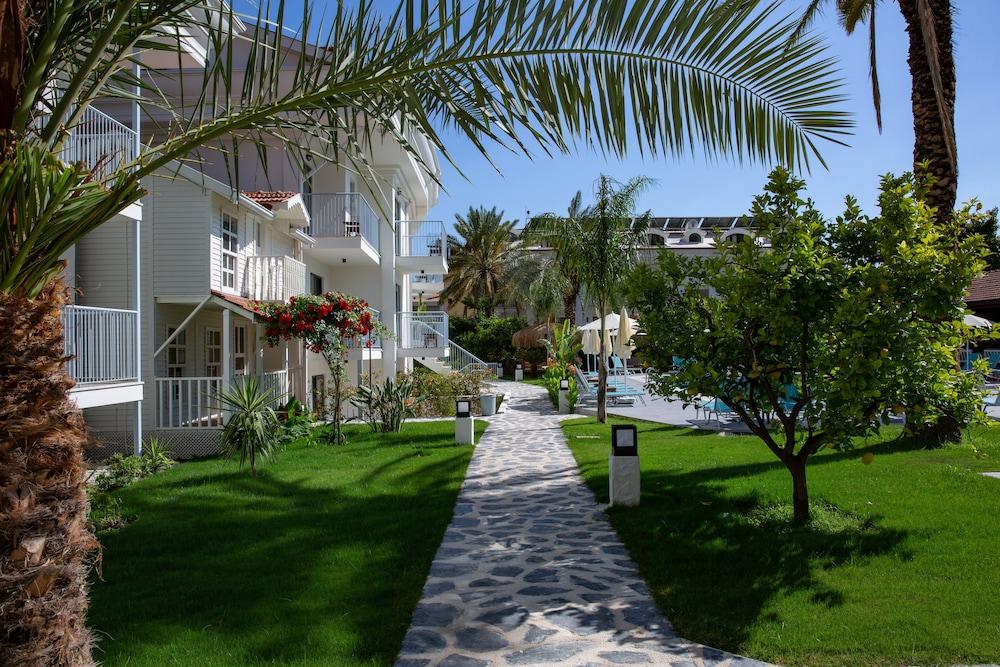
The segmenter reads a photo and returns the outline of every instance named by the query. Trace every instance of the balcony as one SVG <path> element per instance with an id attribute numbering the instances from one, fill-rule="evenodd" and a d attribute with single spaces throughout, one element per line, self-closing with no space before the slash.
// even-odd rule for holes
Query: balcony
<path id="1" fill-rule="evenodd" d="M 438 293 L 444 289 L 444 278 L 442 274 L 414 274 L 410 280 L 410 287 L 413 292 L 426 293 Z"/>
<path id="2" fill-rule="evenodd" d="M 440 357 L 446 355 L 449 342 L 448 323 L 448 313 L 437 311 L 427 311 L 425 312 L 400 312 L 397 316 L 397 324 L 398 348 L 402 351 L 407 351 L 407 356 L 421 356 Z"/>
<path id="3" fill-rule="evenodd" d="M 346 345 L 348 352 L 348 359 L 355 360 L 365 360 L 380 359 L 382 354 L 382 341 L 381 336 L 373 333 L 366 336 L 346 341 Z M 367 309 L 374 319 L 381 321 L 381 314 L 377 309 L 369 308 Z"/>
<path id="4" fill-rule="evenodd" d="M 137 143 L 136 134 L 133 130 L 93 107 L 87 107 L 71 131 L 59 155 L 65 163 L 82 163 L 92 170 L 98 179 L 104 179 L 136 158 Z"/>
<path id="5" fill-rule="evenodd" d="M 81 408 L 128 402 L 143 399 L 137 363 L 137 311 L 72 305 L 63 308 L 61 317 L 64 333 L 64 353 L 69 359 L 66 365 L 67 372 L 76 383 L 71 395 Z"/>
<path id="6" fill-rule="evenodd" d="M 306 232 L 318 241 L 312 251 L 329 262 L 378 266 L 380 256 L 379 245 L 381 218 L 360 193 L 313 194 L 303 194 L 303 199 L 310 215 L 311 223 Z"/>
<path id="7" fill-rule="evenodd" d="M 397 267 L 402 273 L 415 274 L 444 274 L 448 272 L 447 255 L 447 237 L 443 223 L 439 221 L 396 221 L 397 235 L 396 239 Z"/>
<path id="8" fill-rule="evenodd" d="M 287 256 L 252 256 L 247 258 L 243 277 L 244 283 L 242 291 L 244 297 L 258 301 L 266 301 L 287 302 L 291 296 L 298 296 L 306 292 L 306 264 Z"/>

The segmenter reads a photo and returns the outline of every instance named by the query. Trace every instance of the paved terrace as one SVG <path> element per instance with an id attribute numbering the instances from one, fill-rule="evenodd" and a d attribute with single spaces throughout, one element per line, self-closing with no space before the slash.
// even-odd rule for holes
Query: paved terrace
<path id="1" fill-rule="evenodd" d="M 477 446 L 450 525 L 439 548 L 397 663 L 398 667 L 521 665 L 599 665 L 650 664 L 692 667 L 706 665 L 749 666 L 763 663 L 735 656 L 679 638 L 656 609 L 647 588 L 591 491 L 584 485 L 543 389 L 519 383 L 503 383 L 503 390 L 511 399 L 509 412 L 495 418 Z"/>

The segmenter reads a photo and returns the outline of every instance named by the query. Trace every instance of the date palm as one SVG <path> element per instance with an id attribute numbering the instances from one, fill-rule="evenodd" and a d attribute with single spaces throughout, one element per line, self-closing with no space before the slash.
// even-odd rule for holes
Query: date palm
<path id="1" fill-rule="evenodd" d="M 559 246 L 567 262 L 574 267 L 588 298 L 593 302 L 600 320 L 600 339 L 597 408 L 598 421 L 606 422 L 607 382 L 607 358 L 611 352 L 605 348 L 606 339 L 605 318 L 620 301 L 628 275 L 639 259 L 640 248 L 645 245 L 651 217 L 649 212 L 636 214 L 636 205 L 639 198 L 653 183 L 646 177 L 636 177 L 623 184 L 601 175 L 595 189 L 596 203 L 569 218 L 547 215 L 535 219 L 535 233 Z"/>
<path id="2" fill-rule="evenodd" d="M 179 0 L 0 0 L 0 419 L 0 664 L 83 665 L 92 663 L 86 619 L 86 556 L 96 543 L 86 523 L 82 452 L 86 439 L 81 414 L 68 399 L 59 312 L 66 299 L 59 257 L 82 237 L 143 196 L 142 181 L 198 154 L 214 152 L 229 164 L 238 188 L 238 149 L 278 141 L 295 162 L 330 160 L 374 182 L 374 168 L 366 158 L 372 143 L 395 139 L 419 162 L 408 138 L 420 133 L 450 162 L 450 136 L 469 142 L 487 157 L 496 150 L 563 151 L 582 145 L 620 156 L 632 144 L 653 155 L 704 153 L 708 157 L 803 166 L 819 160 L 818 142 L 842 140 L 852 122 L 843 110 L 835 64 L 815 37 L 787 45 L 795 23 L 776 14 L 777 3 L 691 0 L 402 0 L 392 15 L 380 16 L 367 4 L 336 3 L 321 26 L 307 6 L 300 20 L 288 22 L 282 8 L 240 21 L 225 4 Z M 139 102 L 150 130 L 140 156 L 105 173 L 61 162 L 57 156 L 91 104 Z M 185 72 L 180 35 L 207 35 L 207 61 L 196 77 L 136 69 L 176 56 L 175 72 Z M 288 34 L 316 37 L 316 45 L 296 42 Z"/>
<path id="3" fill-rule="evenodd" d="M 911 100 L 914 135 L 914 169 L 916 173 L 928 173 L 934 178 L 926 196 L 927 202 L 938 209 L 938 217 L 950 216 L 956 202 L 958 168 L 954 121 L 954 110 L 956 90 L 956 74 L 953 50 L 953 11 L 951 0 L 895 0 L 904 18 L 909 42 L 907 62 L 911 78 Z M 813 21 L 824 5 L 834 3 L 841 23 L 849 35 L 860 25 L 867 24 L 869 39 L 869 62 L 872 96 L 878 127 L 882 128 L 881 101 L 877 70 L 876 45 L 876 7 L 879 0 L 809 0 L 799 22 L 797 34 L 801 34 Z"/>
<path id="4" fill-rule="evenodd" d="M 489 210 L 484 207 L 470 208 L 466 216 L 456 214 L 455 231 L 461 239 L 449 255 L 449 271 L 441 298 L 450 302 L 475 303 L 484 308 L 487 316 L 491 315 L 496 304 L 504 302 L 511 293 L 513 267 L 518 263 L 519 248 L 511 242 L 517 221 L 505 220 L 503 211 L 498 211 L 495 207 Z"/>
<path id="5" fill-rule="evenodd" d="M 565 320 L 575 322 L 576 306 L 581 289 L 578 267 L 574 263 L 575 259 L 568 244 L 569 239 L 560 227 L 572 226 L 581 211 L 582 194 L 579 190 L 570 201 L 565 218 L 558 218 L 547 214 L 529 221 L 521 237 L 525 245 L 549 249 L 552 255 L 552 260 L 567 283 L 563 296 L 563 315 Z"/>

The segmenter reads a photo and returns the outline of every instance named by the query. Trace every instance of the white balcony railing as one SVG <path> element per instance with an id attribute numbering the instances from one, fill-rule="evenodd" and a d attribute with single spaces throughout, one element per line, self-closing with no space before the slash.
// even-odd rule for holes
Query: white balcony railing
<path id="1" fill-rule="evenodd" d="M 251 256 L 246 258 L 246 268 L 244 276 L 243 296 L 258 301 L 276 301 L 285 302 L 291 297 L 303 294 L 306 290 L 306 268 L 304 263 L 287 256 Z"/>
<path id="2" fill-rule="evenodd" d="M 396 221 L 397 234 L 396 243 L 397 257 L 444 257 L 447 249 L 447 237 L 444 225 L 441 221 Z"/>
<path id="3" fill-rule="evenodd" d="M 382 349 L 382 338 L 378 335 L 373 333 L 366 336 L 348 340 L 345 346 L 350 349 Z M 371 314 L 374 319 L 381 321 L 381 315 L 379 310 L 370 307 L 367 309 Z"/>
<path id="4" fill-rule="evenodd" d="M 319 239 L 330 238 L 344 238 L 361 237 L 377 252 L 379 247 L 380 218 L 360 193 L 346 193 L 324 194 L 303 194 L 303 199 L 310 215 L 311 223 L 307 230 L 309 235 Z"/>
<path id="5" fill-rule="evenodd" d="M 78 384 L 134 381 L 138 379 L 136 352 L 137 337 L 136 332 L 137 313 L 133 310 L 127 310 L 71 305 L 63 308 L 61 317 L 64 333 L 64 353 L 68 357 L 67 372 Z"/>
<path id="6" fill-rule="evenodd" d="M 424 288 L 432 290 L 439 290 L 444 288 L 444 276 L 440 274 L 416 274 L 411 276 L 411 286 L 415 288 Z"/>
<path id="7" fill-rule="evenodd" d="M 425 312 L 404 312 L 398 313 L 398 327 L 399 347 L 403 349 L 436 348 L 443 348 L 448 346 L 449 337 L 447 313 L 436 311 L 429 311 Z"/>
<path id="8" fill-rule="evenodd" d="M 190 377 L 155 378 L 156 392 L 156 428 L 218 428 L 224 425 L 226 408 L 220 398 L 223 388 L 222 377 L 216 376 Z M 287 369 L 261 374 L 259 378 L 261 391 L 271 391 L 270 406 L 276 408 L 287 400 L 289 389 Z M 242 380 L 244 376 L 234 376 L 230 381 L 234 384 Z"/>
<path id="9" fill-rule="evenodd" d="M 105 178 L 136 158 L 137 143 L 135 131 L 93 107 L 88 107 L 81 115 L 80 119 L 72 129 L 60 153 L 60 157 L 64 162 L 73 163 L 81 162 L 94 171 L 98 178 Z"/>

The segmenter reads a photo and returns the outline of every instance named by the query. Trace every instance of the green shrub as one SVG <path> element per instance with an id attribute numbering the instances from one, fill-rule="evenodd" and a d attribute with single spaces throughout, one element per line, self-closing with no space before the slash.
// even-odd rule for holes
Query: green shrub
<path id="1" fill-rule="evenodd" d="M 553 407 L 558 408 L 558 397 L 560 381 L 565 378 L 569 379 L 569 385 L 568 400 L 570 412 L 574 411 L 579 398 L 579 390 L 577 386 L 575 377 L 565 368 L 559 364 L 553 364 L 548 367 L 543 376 L 543 385 L 546 389 Z"/>
<path id="2" fill-rule="evenodd" d="M 381 384 L 357 387 L 352 403 L 359 410 L 360 418 L 366 422 L 373 432 L 399 432 L 406 419 L 415 415 L 415 408 L 424 400 L 417 396 L 415 390 L 415 383 L 412 376 L 403 374 L 397 377 L 395 382 L 389 377 Z"/>
<path id="3" fill-rule="evenodd" d="M 99 490 L 91 490 L 89 494 L 90 506 L 89 519 L 96 532 L 101 533 L 112 532 L 125 526 L 134 521 L 138 517 L 133 513 L 125 512 L 122 499 L 108 492 Z"/>
<path id="4" fill-rule="evenodd" d="M 269 404 L 273 397 L 269 391 L 262 391 L 255 377 L 248 377 L 221 394 L 219 398 L 229 412 L 222 432 L 221 443 L 222 451 L 230 455 L 239 454 L 241 469 L 245 463 L 249 463 L 252 477 L 256 474 L 257 459 L 267 459 L 271 457 L 278 440 L 280 426 L 276 414 Z"/>
<path id="5" fill-rule="evenodd" d="M 307 407 L 292 396 L 278 411 L 279 425 L 277 436 L 277 443 L 282 444 L 303 440 L 310 444 L 316 440 L 316 429 L 322 422 L 317 421 Z"/>
<path id="6" fill-rule="evenodd" d="M 415 415 L 420 417 L 437 416 L 450 416 L 455 414 L 455 399 L 464 396 L 471 397 L 474 411 L 479 411 L 479 397 L 487 385 L 487 381 L 492 375 L 486 371 L 466 372 L 468 373 L 453 372 L 446 375 L 435 373 L 426 369 L 414 370 L 411 376 L 414 386 L 414 395 L 421 397 L 420 403 L 414 406 Z"/>
<path id="7" fill-rule="evenodd" d="M 155 438 L 151 438 L 144 447 L 141 459 L 141 464 L 143 477 L 152 475 L 167 469 L 176 463 L 169 455 L 170 453 L 164 448 L 159 440 Z"/>
<path id="8" fill-rule="evenodd" d="M 114 454 L 107 460 L 107 469 L 95 478 L 94 485 L 99 491 L 108 492 L 127 486 L 146 477 L 153 475 L 174 465 L 175 461 L 171 459 L 158 439 L 153 438 L 146 443 L 142 456 L 126 455 L 119 453 Z"/>
<path id="9" fill-rule="evenodd" d="M 501 317 L 493 316 L 468 318 L 457 317 L 449 318 L 449 335 L 456 343 L 484 361 L 502 363 L 505 369 L 512 369 L 522 351 L 513 346 L 512 338 L 515 333 L 527 326 L 526 319 L 518 317 Z"/>

